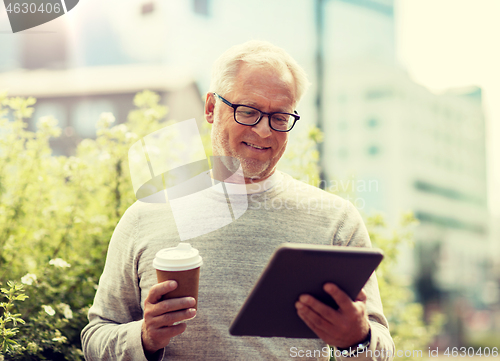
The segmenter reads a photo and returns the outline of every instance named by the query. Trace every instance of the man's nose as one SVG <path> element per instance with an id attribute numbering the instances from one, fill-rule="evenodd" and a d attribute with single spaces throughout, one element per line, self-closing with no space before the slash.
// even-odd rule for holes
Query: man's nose
<path id="1" fill-rule="evenodd" d="M 258 134 L 261 138 L 266 138 L 272 135 L 272 131 L 269 125 L 269 118 L 267 115 L 263 115 L 261 120 L 260 120 L 258 124 L 252 126 L 252 130 Z"/>

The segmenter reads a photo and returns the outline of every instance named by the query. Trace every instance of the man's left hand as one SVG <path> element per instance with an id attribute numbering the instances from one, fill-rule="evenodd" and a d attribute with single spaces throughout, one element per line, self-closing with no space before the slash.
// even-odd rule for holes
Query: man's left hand
<path id="1" fill-rule="evenodd" d="M 366 309 L 366 293 L 362 289 L 354 301 L 336 285 L 331 283 L 324 284 L 324 289 L 336 302 L 339 308 L 336 310 L 328 306 L 309 295 L 301 295 L 295 305 L 297 310 L 298 315 L 316 335 L 329 345 L 342 348 L 346 348 L 361 342 L 367 337 L 370 327 Z"/>

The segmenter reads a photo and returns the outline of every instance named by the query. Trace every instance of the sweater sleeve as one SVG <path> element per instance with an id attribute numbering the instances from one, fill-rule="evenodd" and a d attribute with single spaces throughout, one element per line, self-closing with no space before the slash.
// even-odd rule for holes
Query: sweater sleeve
<path id="1" fill-rule="evenodd" d="M 89 323 L 81 332 L 83 353 L 87 361 L 96 360 L 146 360 L 142 346 L 141 333 L 143 314 L 141 306 L 141 300 L 137 267 L 138 257 L 134 249 L 137 226 L 137 216 L 131 206 L 125 213 L 119 222 L 112 236 L 109 246 L 105 265 L 95 297 L 94 302 L 88 313 Z"/>
<path id="2" fill-rule="evenodd" d="M 382 302 L 380 296 L 376 274 L 374 272 L 364 287 L 367 297 L 366 306 L 371 328 L 371 340 L 369 348 L 363 353 L 358 354 L 358 356 L 344 358 L 338 355 L 340 353 L 336 351 L 336 359 L 345 361 L 350 360 L 393 360 L 395 352 L 395 346 L 389 331 L 389 326 L 386 318 L 383 313 Z M 359 247 L 372 247 L 368 232 L 361 216 L 358 211 L 351 202 L 347 202 L 345 209 L 344 218 L 334 238 L 333 243 L 337 245 Z"/>

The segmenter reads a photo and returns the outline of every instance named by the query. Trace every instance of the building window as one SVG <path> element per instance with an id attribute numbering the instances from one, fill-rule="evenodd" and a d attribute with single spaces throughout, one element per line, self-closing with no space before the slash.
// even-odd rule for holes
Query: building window
<path id="1" fill-rule="evenodd" d="M 45 40 L 41 41 L 39 36 L 34 36 L 28 33 L 20 33 L 18 38 L 19 46 L 19 58 L 21 67 L 27 69 L 37 69 L 41 68 L 56 69 L 62 69 L 66 68 L 70 53 L 68 45 L 71 43 L 69 33 L 66 28 L 65 22 L 57 21 L 51 23 L 52 34 L 43 38 Z M 2 57 L 4 56 L 2 48 Z M 42 16 L 41 14 L 35 16 Z"/>
<path id="2" fill-rule="evenodd" d="M 378 146 L 373 145 L 368 148 L 368 153 L 369 155 L 374 156 L 380 153 L 380 150 Z"/>
<path id="3" fill-rule="evenodd" d="M 153 1 L 149 1 L 142 4 L 141 9 L 141 15 L 145 15 L 153 13 L 155 10 L 155 4 Z"/>
<path id="4" fill-rule="evenodd" d="M 209 10 L 208 12 L 209 3 L 208 5 L 209 0 L 193 0 L 193 9 L 194 13 L 201 15 L 208 16 L 209 14 Z"/>
<path id="5" fill-rule="evenodd" d="M 369 128 L 377 128 L 380 123 L 380 122 L 377 118 L 373 117 L 372 117 L 367 120 L 367 124 Z"/>
<path id="6" fill-rule="evenodd" d="M 66 110 L 63 104 L 51 101 L 45 101 L 41 100 L 35 107 L 34 115 L 29 122 L 29 130 L 34 131 L 37 129 L 37 124 L 41 117 L 48 116 L 52 116 L 58 121 L 57 126 L 63 129 L 67 126 L 67 121 Z"/>
<path id="7" fill-rule="evenodd" d="M 447 217 L 426 212 L 416 211 L 415 215 L 418 220 L 424 223 L 430 223 L 438 226 L 450 228 L 467 230 L 473 232 L 484 235 L 486 232 L 486 226 L 483 224 L 469 222 L 460 220 L 455 218 Z"/>
<path id="8" fill-rule="evenodd" d="M 348 158 L 349 153 L 347 149 L 345 147 L 341 147 L 340 149 L 339 147 L 338 154 L 340 159 L 344 159 Z"/>
<path id="9" fill-rule="evenodd" d="M 338 130 L 343 131 L 348 129 L 348 125 L 347 121 L 343 120 L 342 120 L 338 122 Z"/>
<path id="10" fill-rule="evenodd" d="M 85 138 L 92 138 L 96 136 L 96 124 L 103 112 L 108 112 L 115 113 L 115 107 L 111 101 L 104 99 L 97 100 L 83 100 L 77 103 L 72 112 L 72 124 L 78 136 Z"/>
<path id="11" fill-rule="evenodd" d="M 365 94 L 365 99 L 370 100 L 376 100 L 393 96 L 393 90 L 391 89 L 377 88 L 376 89 L 372 89 L 368 90 Z"/>

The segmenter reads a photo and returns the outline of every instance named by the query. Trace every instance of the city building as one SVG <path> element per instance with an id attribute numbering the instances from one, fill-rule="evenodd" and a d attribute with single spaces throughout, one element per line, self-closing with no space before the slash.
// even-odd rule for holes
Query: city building
<path id="1" fill-rule="evenodd" d="M 366 213 L 383 212 L 394 227 L 402 213 L 412 210 L 420 223 L 415 232 L 415 249 L 405 248 L 401 256 L 400 272 L 412 277 L 420 300 L 426 303 L 438 303 L 444 308 L 457 297 L 464 297 L 476 308 L 484 307 L 488 301 L 483 297 L 494 280 L 492 272 L 492 259 L 487 202 L 485 135 L 486 129 L 479 88 L 464 89 L 437 95 L 416 84 L 400 69 L 373 63 L 360 65 L 338 66 L 336 80 L 325 95 L 330 101 L 324 110 L 332 119 L 324 124 L 325 139 L 323 149 L 325 179 L 339 179 L 356 180 L 354 203 Z"/>
<path id="2" fill-rule="evenodd" d="M 96 124 L 102 112 L 112 112 L 118 124 L 126 121 L 128 113 L 135 108 L 133 102 L 134 96 L 144 90 L 155 91 L 160 97 L 160 103 L 168 107 L 168 119 L 176 120 L 203 119 L 204 106 L 201 95 L 196 84 L 190 75 L 177 68 L 169 68 L 165 66 L 137 65 L 101 66 L 65 69 L 53 69 L 19 70 L 0 73 L 0 82 L 3 90 L 7 90 L 9 96 L 33 97 L 37 99 L 33 116 L 29 121 L 28 130 L 36 130 L 36 122 L 43 116 L 52 115 L 58 120 L 58 125 L 63 131 L 61 137 L 51 140 L 52 151 L 58 155 L 71 155 L 82 138 L 96 138 Z"/>
<path id="3" fill-rule="evenodd" d="M 442 344 L 459 345 L 472 341 L 468 333 L 475 328 L 472 319 L 456 311 L 469 306 L 472 314 L 489 307 L 498 318 L 499 301 L 494 296 L 500 284 L 492 245 L 500 240 L 491 238 L 487 202 L 486 127 L 482 104 L 481 90 L 477 88 L 456 89 L 437 95 L 415 83 L 395 60 L 393 2 L 347 1 L 323 1 L 324 11 L 320 28 L 321 60 L 317 65 L 319 88 L 317 95 L 318 124 L 326 136 L 320 148 L 324 185 L 346 196 L 366 215 L 381 212 L 392 227 L 396 227 L 403 212 L 412 211 L 420 223 L 415 230 L 415 247 L 402 247 L 398 269 L 400 275 L 411 279 L 418 300 L 422 301 L 429 311 L 438 307 L 448 318 Z"/>

